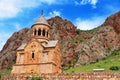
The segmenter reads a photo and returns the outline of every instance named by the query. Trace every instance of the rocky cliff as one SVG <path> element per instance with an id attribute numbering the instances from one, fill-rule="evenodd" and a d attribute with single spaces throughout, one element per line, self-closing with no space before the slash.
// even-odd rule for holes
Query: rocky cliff
<path id="1" fill-rule="evenodd" d="M 69 21 L 58 16 L 55 17 L 48 20 L 48 22 L 51 26 L 51 39 L 58 39 L 60 44 L 60 47 L 62 55 L 62 66 L 65 70 L 66 69 L 70 67 L 78 66 L 91 63 L 91 62 L 95 62 L 100 60 L 105 57 L 110 55 L 112 51 L 119 48 L 120 44 L 120 38 L 119 34 L 120 30 L 120 12 L 117 13 L 107 18 L 105 22 L 102 25 L 95 29 L 87 31 L 83 31 L 78 29 Z M 9 67 L 11 65 L 15 63 L 16 51 L 16 50 L 22 43 L 27 42 L 31 39 L 31 32 L 32 32 L 30 28 L 26 28 L 14 33 L 8 40 L 4 46 L 1 52 L 0 57 L 0 67 L 3 68 Z"/>

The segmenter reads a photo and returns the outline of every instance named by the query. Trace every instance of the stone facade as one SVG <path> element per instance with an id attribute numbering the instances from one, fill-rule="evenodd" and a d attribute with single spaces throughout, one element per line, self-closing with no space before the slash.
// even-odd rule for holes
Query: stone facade
<path id="1" fill-rule="evenodd" d="M 32 77 L 37 77 L 35 76 L 43 78 L 41 79 L 43 80 L 120 80 L 120 74 L 119 73 L 105 72 L 82 72 L 80 73 L 67 73 L 53 74 L 33 74 L 35 75 L 31 74 L 21 74 L 17 75 L 19 74 L 4 75 L 1 76 L 1 80 L 31 80 Z"/>
<path id="2" fill-rule="evenodd" d="M 58 40 L 49 40 L 50 36 L 49 33 L 50 35 L 50 28 L 49 28 L 50 26 L 45 19 L 43 15 L 41 15 L 39 19 L 33 24 L 31 28 L 33 32 L 34 33 L 30 35 L 33 35 L 33 37 L 31 41 L 27 43 L 23 43 L 17 50 L 17 55 L 16 64 L 14 65 L 13 66 L 12 74 L 21 74 L 25 73 L 26 74 L 30 73 L 34 74 L 49 73 L 61 73 L 61 55 L 59 47 Z"/>

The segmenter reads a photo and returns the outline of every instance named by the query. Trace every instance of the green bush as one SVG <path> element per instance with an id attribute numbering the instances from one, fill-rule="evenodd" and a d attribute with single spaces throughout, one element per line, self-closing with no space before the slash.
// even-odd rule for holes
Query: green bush
<path id="1" fill-rule="evenodd" d="M 112 53 L 112 55 L 119 55 L 120 53 L 120 49 L 116 50 L 115 49 Z"/>
<path id="2" fill-rule="evenodd" d="M 8 70 L 12 70 L 12 66 L 8 66 L 7 69 Z"/>
<path id="3" fill-rule="evenodd" d="M 74 60 L 71 62 L 70 67 L 74 67 L 77 62 L 79 58 L 79 57 L 80 56 L 76 55 Z"/>
<path id="4" fill-rule="evenodd" d="M 30 80 L 42 80 L 42 78 L 40 77 L 32 77 L 32 79 Z"/>
<path id="5" fill-rule="evenodd" d="M 120 67 L 118 66 L 112 66 L 108 69 L 112 70 L 116 70 L 116 71 L 120 69 Z"/>
<path id="6" fill-rule="evenodd" d="M 109 54 L 111 52 L 111 48 L 107 48 L 106 50 Z"/>
<path id="7" fill-rule="evenodd" d="M 76 32 L 78 34 L 80 34 L 81 30 L 79 29 L 77 29 Z"/>

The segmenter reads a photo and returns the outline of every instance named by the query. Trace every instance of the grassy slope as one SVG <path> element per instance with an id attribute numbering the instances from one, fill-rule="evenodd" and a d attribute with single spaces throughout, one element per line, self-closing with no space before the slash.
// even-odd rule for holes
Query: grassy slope
<path id="1" fill-rule="evenodd" d="M 5 69 L 1 70 L 0 71 L 0 76 L 3 74 L 10 74 L 11 72 L 11 70 Z"/>
<path id="2" fill-rule="evenodd" d="M 78 66 L 80 67 L 71 68 L 67 70 L 64 71 L 66 72 L 82 72 L 89 71 L 93 71 L 93 69 L 98 68 L 104 68 L 106 72 L 107 71 L 111 71 L 108 69 L 112 66 L 119 66 L 120 68 L 120 49 L 118 50 L 113 51 L 112 55 L 106 58 L 105 59 L 95 63 L 93 63 L 86 65 Z M 116 71 L 114 72 L 120 72 L 120 70 Z"/>

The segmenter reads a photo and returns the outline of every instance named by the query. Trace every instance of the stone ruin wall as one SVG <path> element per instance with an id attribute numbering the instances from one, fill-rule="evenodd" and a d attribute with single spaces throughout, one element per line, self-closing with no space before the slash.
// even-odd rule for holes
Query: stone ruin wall
<path id="1" fill-rule="evenodd" d="M 105 72 L 83 72 L 79 73 L 68 73 L 54 74 L 38 74 L 40 75 L 36 74 L 14 74 L 6 75 L 2 75 L 0 80 L 31 80 L 32 76 L 39 76 L 43 79 L 41 80 L 120 80 L 120 73 Z"/>

